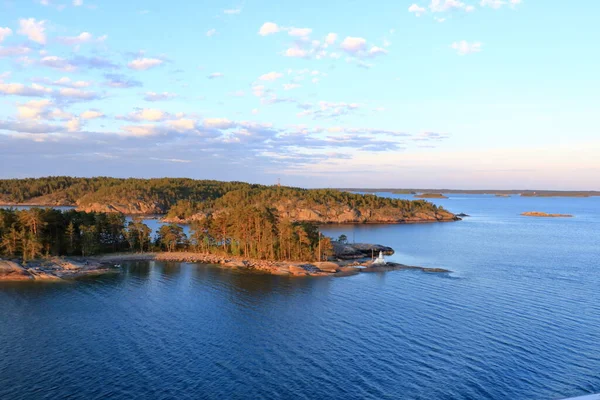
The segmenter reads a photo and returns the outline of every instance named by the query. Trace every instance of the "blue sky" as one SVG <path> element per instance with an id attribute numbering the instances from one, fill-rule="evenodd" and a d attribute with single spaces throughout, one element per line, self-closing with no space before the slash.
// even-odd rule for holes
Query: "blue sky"
<path id="1" fill-rule="evenodd" d="M 600 189 L 599 56 L 597 51 L 600 32 L 596 22 L 600 4 L 590 0 L 569 4 L 557 1 L 521 0 L 305 1 L 300 3 L 264 1 L 62 0 L 0 0 L 0 174 L 3 178 L 54 175 L 141 177 L 174 176 L 272 183 L 280 178 L 283 184 L 311 187 L 412 187 Z"/>

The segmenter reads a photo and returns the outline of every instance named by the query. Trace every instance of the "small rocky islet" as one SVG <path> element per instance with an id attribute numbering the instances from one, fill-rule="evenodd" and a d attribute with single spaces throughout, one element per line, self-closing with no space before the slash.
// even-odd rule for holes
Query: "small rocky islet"
<path id="1" fill-rule="evenodd" d="M 525 212 L 521 213 L 521 216 L 534 217 L 542 217 L 561 218 L 571 218 L 574 216 L 570 214 L 546 213 L 546 212 L 533 211 L 529 211 L 531 212 Z"/>
<path id="2" fill-rule="evenodd" d="M 380 252 L 387 256 L 395 253 L 393 249 L 383 245 L 361 243 L 349 244 L 334 242 L 334 256 L 331 261 L 308 262 L 253 260 L 239 257 L 187 252 L 125 253 L 83 258 L 79 257 L 71 258 L 54 257 L 47 260 L 32 261 L 22 265 L 15 261 L 7 260 L 0 260 L 0 281 L 61 281 L 90 276 L 107 274 L 120 272 L 119 263 L 131 261 L 151 261 L 199 263 L 215 265 L 225 268 L 231 268 L 243 271 L 285 276 L 346 276 L 369 272 L 381 272 L 397 270 L 416 270 L 435 273 L 447 273 L 451 271 L 445 269 L 410 266 L 388 261 L 384 264 L 374 263 L 371 255 L 377 256 Z"/>

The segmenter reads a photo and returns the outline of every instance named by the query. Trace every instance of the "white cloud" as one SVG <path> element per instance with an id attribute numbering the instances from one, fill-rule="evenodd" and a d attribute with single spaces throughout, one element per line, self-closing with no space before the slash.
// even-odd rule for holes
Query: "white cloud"
<path id="1" fill-rule="evenodd" d="M 70 61 L 60 57 L 56 56 L 46 56 L 40 59 L 39 64 L 47 67 L 63 71 L 73 71 L 77 68 Z"/>
<path id="2" fill-rule="evenodd" d="M 45 24 L 46 22 L 45 20 L 39 21 L 33 18 L 27 19 L 20 19 L 19 22 L 20 28 L 18 32 L 21 35 L 28 37 L 30 40 L 40 44 L 46 44 Z"/>
<path id="3" fill-rule="evenodd" d="M 70 36 L 72 37 L 66 36 L 57 38 L 58 41 L 66 45 L 79 45 L 87 43 L 96 42 L 102 42 L 107 39 L 108 35 L 104 35 L 94 39 L 93 35 L 88 32 L 83 32 L 76 36 Z"/>
<path id="4" fill-rule="evenodd" d="M 0 47 L 0 57 L 5 57 L 22 56 L 27 54 L 31 52 L 31 48 L 21 45 L 15 45 L 17 46 Z"/>
<path id="5" fill-rule="evenodd" d="M 294 48 L 289 48 L 285 51 L 284 55 L 287 57 L 298 58 L 304 58 L 308 57 L 309 53 L 308 51 L 297 47 L 292 47 Z"/>
<path id="6" fill-rule="evenodd" d="M 45 99 L 43 100 L 33 100 L 17 106 L 18 118 L 23 119 L 39 119 L 46 110 L 53 103 L 49 100 Z"/>
<path id="7" fill-rule="evenodd" d="M 80 114 L 80 118 L 82 118 L 88 120 L 100 118 L 104 116 L 104 114 L 98 111 L 94 110 L 88 110 Z"/>
<path id="8" fill-rule="evenodd" d="M 66 123 L 67 130 L 70 132 L 76 132 L 80 130 L 81 128 L 81 123 L 79 119 L 80 118 L 73 118 Z"/>
<path id="9" fill-rule="evenodd" d="M 14 83 L 0 83 L 0 93 L 8 95 L 33 96 L 31 97 L 41 97 L 46 95 L 52 93 L 52 89 L 34 83 L 29 87 L 22 84 Z"/>
<path id="10" fill-rule="evenodd" d="M 46 82 L 49 84 L 60 86 L 75 88 L 79 88 L 88 87 L 92 84 L 88 81 L 73 81 L 69 78 L 67 77 L 63 77 L 53 82 Z"/>
<path id="11" fill-rule="evenodd" d="M 307 116 L 311 116 L 315 119 L 322 118 L 333 118 L 345 115 L 354 112 L 360 108 L 360 105 L 358 103 L 332 102 L 320 101 L 317 105 L 313 106 L 312 105 L 303 111 L 297 114 L 299 118 L 300 117 Z"/>
<path id="12" fill-rule="evenodd" d="M 212 79 L 223 78 L 224 76 L 224 74 L 220 72 L 215 72 L 208 75 L 208 79 Z"/>
<path id="13" fill-rule="evenodd" d="M 280 31 L 280 29 L 278 25 L 272 22 L 267 22 L 263 24 L 259 30 L 259 35 L 264 36 L 265 36 L 276 33 Z"/>
<path id="14" fill-rule="evenodd" d="M 335 33 L 329 33 L 325 38 L 325 42 L 329 45 L 333 45 L 336 41 L 338 37 L 339 36 Z"/>
<path id="15" fill-rule="evenodd" d="M 283 86 L 284 90 L 291 90 L 297 88 L 298 88 L 302 85 L 296 84 L 284 84 Z"/>
<path id="16" fill-rule="evenodd" d="M 308 28 L 295 28 L 293 27 L 288 29 L 288 33 L 290 36 L 299 37 L 305 37 L 309 36 L 312 32 L 312 29 Z"/>
<path id="17" fill-rule="evenodd" d="M 454 42 L 451 46 L 452 49 L 456 50 L 459 55 L 465 55 L 473 53 L 481 52 L 482 42 L 476 42 L 470 43 L 464 40 L 458 42 Z"/>
<path id="18" fill-rule="evenodd" d="M 224 12 L 224 14 L 232 15 L 236 15 L 241 13 L 242 9 L 241 8 L 238 8 L 234 9 L 226 9 L 222 12 Z"/>
<path id="19" fill-rule="evenodd" d="M 131 69 L 138 70 L 147 70 L 154 67 L 161 65 L 164 61 L 160 59 L 152 58 L 138 58 L 128 63 L 128 67 Z"/>
<path id="20" fill-rule="evenodd" d="M 147 101 L 155 101 L 168 100 L 177 97 L 177 94 L 167 92 L 159 93 L 151 92 L 147 92 L 144 98 Z"/>
<path id="21" fill-rule="evenodd" d="M 83 4 L 83 0 L 73 0 L 73 6 L 82 6 Z"/>
<path id="22" fill-rule="evenodd" d="M 374 46 L 373 45 L 369 51 L 368 50 L 368 55 L 372 57 L 379 55 L 383 55 L 388 54 L 388 52 L 387 50 L 380 47 Z"/>
<path id="23" fill-rule="evenodd" d="M 257 108 L 254 109 L 251 111 L 253 115 L 255 115 L 259 113 L 259 109 L 255 109 Z"/>
<path id="24" fill-rule="evenodd" d="M 7 37 L 11 35 L 12 35 L 12 30 L 9 28 L 8 27 L 4 28 L 0 27 L 0 43 Z"/>
<path id="25" fill-rule="evenodd" d="M 275 71 L 261 75 L 259 78 L 259 80 L 266 81 L 273 81 L 282 77 L 283 75 L 282 73 L 274 72 Z"/>
<path id="26" fill-rule="evenodd" d="M 143 109 L 136 112 L 128 114 L 128 117 L 122 119 L 132 120 L 139 121 L 160 121 L 165 119 L 168 115 L 167 113 L 161 110 L 155 109 Z"/>
<path id="27" fill-rule="evenodd" d="M 344 51 L 351 53 L 355 53 L 365 49 L 366 47 L 366 39 L 359 37 L 346 37 L 342 42 L 340 46 Z"/>
<path id="28" fill-rule="evenodd" d="M 213 28 L 211 29 L 206 32 L 206 36 L 209 37 L 211 37 L 215 35 L 217 31 L 215 31 L 217 30 Z"/>
<path id="29" fill-rule="evenodd" d="M 417 17 L 425 13 L 426 11 L 427 10 L 423 7 L 421 7 L 416 4 L 412 4 L 408 9 L 409 12 L 414 13 Z"/>
<path id="30" fill-rule="evenodd" d="M 53 119 L 68 120 L 74 118 L 73 114 L 66 112 L 65 112 L 58 108 L 56 108 L 47 114 L 48 118 Z"/>
<path id="31" fill-rule="evenodd" d="M 70 88 L 59 89 L 59 96 L 64 97 L 85 100 L 90 100 L 97 99 L 98 95 L 94 92 L 81 90 L 82 89 Z"/>
<path id="32" fill-rule="evenodd" d="M 196 121 L 191 119 L 186 119 L 180 118 L 182 119 L 171 120 L 166 122 L 167 125 L 172 128 L 178 131 L 188 131 L 196 129 Z"/>
<path id="33" fill-rule="evenodd" d="M 125 126 L 121 127 L 121 128 L 126 136 L 132 136 L 139 137 L 152 136 L 156 135 L 160 133 L 156 126 L 145 124 L 147 125 L 129 126 Z"/>
<path id="34" fill-rule="evenodd" d="M 219 129 L 230 129 L 236 127 L 237 125 L 235 122 L 228 119 L 222 118 L 208 118 L 203 120 L 203 125 L 208 128 Z"/>

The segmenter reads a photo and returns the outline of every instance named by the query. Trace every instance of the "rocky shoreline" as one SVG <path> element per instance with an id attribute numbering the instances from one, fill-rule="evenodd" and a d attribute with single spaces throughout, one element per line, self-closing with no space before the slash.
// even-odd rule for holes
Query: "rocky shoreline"
<path id="1" fill-rule="evenodd" d="M 0 282 L 4 281 L 15 282 L 40 281 L 61 281 L 80 278 L 88 276 L 94 276 L 112 273 L 119 273 L 120 270 L 111 265 L 99 262 L 92 259 L 54 257 L 50 259 L 35 260 L 28 262 L 24 266 L 12 260 L 4 260 L 0 259 Z"/>
<path id="2" fill-rule="evenodd" d="M 428 268 L 416 266 L 410 266 L 388 261 L 386 265 L 376 264 L 370 259 L 340 260 L 334 261 L 312 262 L 277 261 L 255 260 L 239 257 L 187 252 L 161 252 L 159 253 L 136 253 L 114 254 L 94 258 L 93 261 L 108 264 L 112 264 L 133 261 L 148 261 L 181 262 L 207 264 L 244 271 L 286 276 L 347 276 L 367 272 L 380 272 L 396 270 L 418 270 L 433 273 L 449 273 L 449 270 L 437 268 Z"/>
<path id="3" fill-rule="evenodd" d="M 344 244 L 335 242 L 336 261 L 310 262 L 256 260 L 241 257 L 217 255 L 203 253 L 179 252 L 114 253 L 100 256 L 67 258 L 55 257 L 50 259 L 31 261 L 23 266 L 14 261 L 0 259 L 0 281 L 18 282 L 23 281 L 61 281 L 90 276 L 121 272 L 120 264 L 124 262 L 145 261 L 180 262 L 208 264 L 242 271 L 284 276 L 346 276 L 369 272 L 380 272 L 396 270 L 419 270 L 424 272 L 441 273 L 452 272 L 444 269 L 410 266 L 392 262 L 384 264 L 374 264 L 370 254 L 378 255 L 379 251 L 388 255 L 395 253 L 393 249 L 386 246 L 366 244 Z"/>

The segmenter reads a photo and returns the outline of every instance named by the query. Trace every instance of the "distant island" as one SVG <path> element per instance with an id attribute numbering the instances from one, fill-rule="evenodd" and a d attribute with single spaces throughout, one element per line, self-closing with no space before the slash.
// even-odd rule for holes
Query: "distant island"
<path id="1" fill-rule="evenodd" d="M 439 199 L 448 199 L 448 197 L 440 193 L 421 193 L 423 194 L 418 194 L 413 197 L 417 198 L 424 199 L 430 198 Z"/>
<path id="2" fill-rule="evenodd" d="M 573 217 L 573 215 L 567 214 L 551 214 L 543 212 L 533 211 L 529 212 L 525 212 L 521 213 L 522 216 L 537 217 L 542 217 L 565 218 L 569 218 Z"/>
<path id="3" fill-rule="evenodd" d="M 177 178 L 145 179 L 48 177 L 42 178 L 0 180 L 0 204 L 9 205 L 66 206 L 76 207 L 78 211 L 113 213 L 120 213 L 128 215 L 162 215 L 167 222 L 188 223 L 204 219 L 208 216 L 216 216 L 237 207 L 267 207 L 280 218 L 297 222 L 330 223 L 411 223 L 457 221 L 457 217 L 444 209 L 426 201 L 412 201 L 349 193 L 331 189 L 304 189 L 291 187 L 258 185 L 241 182 L 226 182 Z"/>
<path id="4" fill-rule="evenodd" d="M 424 194 L 428 193 L 439 194 L 480 194 L 495 195 L 499 197 L 508 197 L 512 195 L 518 195 L 524 197 L 587 197 L 600 196 L 600 191 L 568 191 L 546 190 L 516 190 L 482 189 L 476 190 L 454 189 L 410 189 L 388 188 L 341 188 L 337 190 L 353 192 L 362 192 L 373 193 L 388 192 L 396 194 L 400 194 L 413 195 L 419 193 Z"/>

